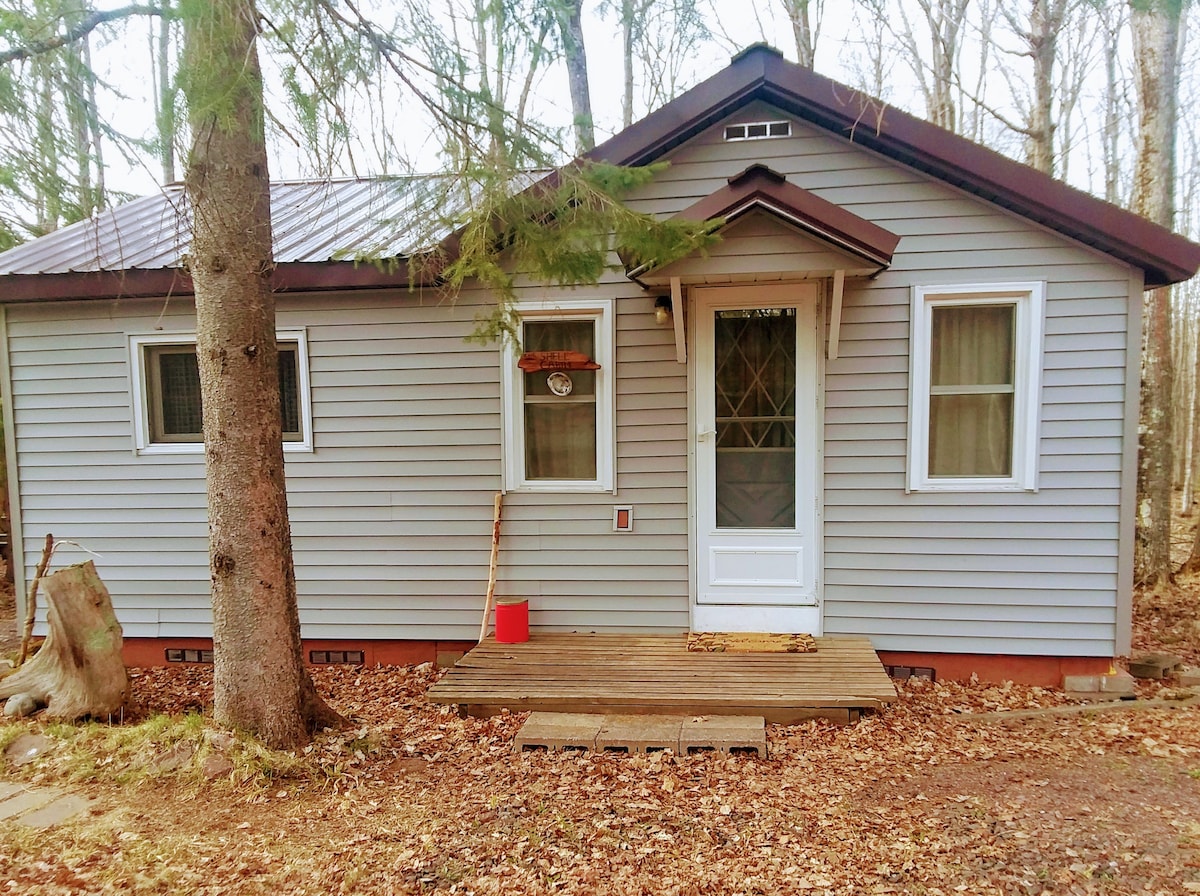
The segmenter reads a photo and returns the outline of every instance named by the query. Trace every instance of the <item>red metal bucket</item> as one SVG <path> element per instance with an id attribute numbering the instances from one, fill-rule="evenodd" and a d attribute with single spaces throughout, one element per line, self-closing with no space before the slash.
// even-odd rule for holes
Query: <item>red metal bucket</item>
<path id="1" fill-rule="evenodd" d="M 497 642 L 504 643 L 522 643 L 529 640 L 529 607 L 527 599 L 517 598 L 501 598 L 496 601 L 495 614 L 495 634 Z"/>

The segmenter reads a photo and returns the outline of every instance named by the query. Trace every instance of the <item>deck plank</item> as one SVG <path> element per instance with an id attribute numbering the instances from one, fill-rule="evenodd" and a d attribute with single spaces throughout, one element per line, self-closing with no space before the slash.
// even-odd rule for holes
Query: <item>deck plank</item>
<path id="1" fill-rule="evenodd" d="M 798 721 L 816 716 L 845 721 L 855 719 L 862 710 L 876 710 L 896 700 L 896 690 L 866 638 L 818 638 L 815 653 L 715 653 L 687 651 L 685 635 L 536 633 L 524 644 L 500 644 L 490 637 L 465 655 L 428 693 L 433 702 L 459 705 L 472 714 L 488 715 L 506 709 L 517 711 L 683 713 L 693 715 L 761 714 L 776 722 Z"/>

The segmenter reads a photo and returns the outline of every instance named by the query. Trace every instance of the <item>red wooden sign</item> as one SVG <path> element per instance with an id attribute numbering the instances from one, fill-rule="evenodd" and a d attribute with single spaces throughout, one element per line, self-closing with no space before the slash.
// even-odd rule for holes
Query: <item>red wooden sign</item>
<path id="1" fill-rule="evenodd" d="M 535 351 L 525 352 L 518 361 L 518 367 L 523 371 L 530 373 L 541 371 L 570 370 L 595 370 L 601 367 L 581 352 L 570 350 L 557 350 L 555 351 Z"/>

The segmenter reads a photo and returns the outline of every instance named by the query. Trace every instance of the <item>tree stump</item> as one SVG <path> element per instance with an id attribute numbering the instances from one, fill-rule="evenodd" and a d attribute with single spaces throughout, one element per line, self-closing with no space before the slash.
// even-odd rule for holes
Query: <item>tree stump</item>
<path id="1" fill-rule="evenodd" d="M 115 616 L 109 594 L 91 561 L 58 570 L 41 581 L 41 588 L 47 600 L 48 635 L 38 653 L 27 663 L 9 676 L 0 679 L 0 699 L 26 694 L 39 706 L 46 706 L 48 718 L 73 720 L 89 716 L 104 717 L 120 709 L 128 697 L 128 678 L 122 656 L 122 629 Z"/>

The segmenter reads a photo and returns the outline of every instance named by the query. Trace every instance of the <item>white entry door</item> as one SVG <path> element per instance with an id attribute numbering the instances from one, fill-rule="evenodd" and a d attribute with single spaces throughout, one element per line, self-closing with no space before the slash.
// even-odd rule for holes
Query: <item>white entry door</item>
<path id="1" fill-rule="evenodd" d="M 693 289 L 695 319 L 697 588 L 691 623 L 694 631 L 822 632 L 817 582 L 819 560 L 817 498 L 820 422 L 818 399 L 818 285 L 798 285 Z"/>

